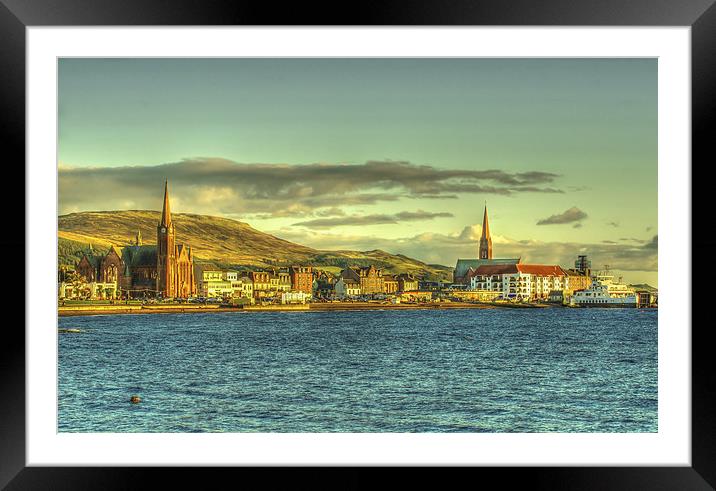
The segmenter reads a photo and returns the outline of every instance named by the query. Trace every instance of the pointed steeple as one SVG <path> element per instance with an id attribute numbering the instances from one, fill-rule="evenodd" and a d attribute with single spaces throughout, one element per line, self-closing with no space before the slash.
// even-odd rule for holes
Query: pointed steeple
<path id="1" fill-rule="evenodd" d="M 140 246 L 142 245 L 142 239 L 141 230 L 138 230 L 136 236 L 135 241 L 135 245 Z"/>
<path id="2" fill-rule="evenodd" d="M 165 182 L 165 187 L 163 207 L 160 225 L 168 228 L 171 224 L 171 215 L 169 203 L 168 188 L 168 179 Z"/>
<path id="3" fill-rule="evenodd" d="M 486 239 L 490 239 L 489 225 L 487 209 L 486 203 L 485 206 L 482 227 L 482 233 L 481 238 Z"/>
<path id="4" fill-rule="evenodd" d="M 482 228 L 482 234 L 479 243 L 479 259 L 492 259 L 492 242 L 489 229 L 489 223 L 486 203 L 485 205 Z"/>

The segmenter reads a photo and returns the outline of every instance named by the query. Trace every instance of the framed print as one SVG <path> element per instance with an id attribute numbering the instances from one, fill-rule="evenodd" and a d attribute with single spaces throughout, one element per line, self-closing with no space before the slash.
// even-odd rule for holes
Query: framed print
<path id="1" fill-rule="evenodd" d="M 693 322 L 692 302 L 701 298 L 690 263 L 710 253 L 709 240 L 692 237 L 692 224 L 709 224 L 708 203 L 693 207 L 691 197 L 709 182 L 705 161 L 712 132 L 716 9 L 710 1 L 686 3 L 679 8 L 632 2 L 499 5 L 463 2 L 404 9 L 393 3 L 356 13 L 349 26 L 322 11 L 268 12 L 247 3 L 201 6 L 193 3 L 128 5 L 5 1 L 1 7 L 3 119 L 9 150 L 24 164 L 27 234 L 7 234 L 7 255 L 25 249 L 25 332 L 5 330 L 2 484 L 13 490 L 65 482 L 69 487 L 118 488 L 152 474 L 165 478 L 168 466 L 466 466 L 503 478 L 516 471 L 536 487 L 710 489 L 716 483 L 713 410 L 714 377 L 708 363 L 708 323 Z M 362 479 L 355 469 L 348 486 Z"/>

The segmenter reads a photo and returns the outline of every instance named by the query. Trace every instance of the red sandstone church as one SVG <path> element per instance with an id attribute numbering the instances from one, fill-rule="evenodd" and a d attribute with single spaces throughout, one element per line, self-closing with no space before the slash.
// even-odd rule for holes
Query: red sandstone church
<path id="1" fill-rule="evenodd" d="M 123 247 L 111 246 L 106 255 L 98 256 L 85 254 L 75 269 L 89 282 L 117 283 L 123 295 L 134 297 L 149 295 L 156 295 L 166 298 L 186 298 L 196 294 L 196 283 L 194 275 L 193 253 L 191 247 L 184 244 L 175 245 L 175 229 L 170 212 L 168 190 L 168 182 L 165 182 L 164 201 L 161 217 L 157 229 L 157 245 L 142 245 L 141 232 L 136 235 L 135 243 Z"/>

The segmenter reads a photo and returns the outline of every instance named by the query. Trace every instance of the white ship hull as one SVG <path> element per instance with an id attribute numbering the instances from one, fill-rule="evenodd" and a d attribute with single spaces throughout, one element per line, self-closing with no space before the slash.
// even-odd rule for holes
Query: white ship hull
<path id="1" fill-rule="evenodd" d="M 612 276 L 608 275 L 599 275 L 593 279 L 590 288 L 580 291 L 575 292 L 570 301 L 570 305 L 578 307 L 599 308 L 636 308 L 638 303 L 636 294 L 624 285 L 612 282 Z"/>
<path id="2" fill-rule="evenodd" d="M 592 303 L 582 302 L 575 302 L 570 305 L 577 307 L 596 308 L 636 308 L 637 304 L 636 299 L 632 301 L 618 302 Z"/>

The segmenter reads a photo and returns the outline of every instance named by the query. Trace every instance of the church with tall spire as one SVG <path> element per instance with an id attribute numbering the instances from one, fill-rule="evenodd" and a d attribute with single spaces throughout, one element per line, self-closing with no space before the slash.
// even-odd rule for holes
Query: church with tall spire
<path id="1" fill-rule="evenodd" d="M 479 259 L 492 259 L 492 240 L 490 235 L 487 209 L 487 205 L 485 204 L 484 214 L 483 219 L 482 228 L 482 232 L 481 237 L 479 243 Z"/>
<path id="2" fill-rule="evenodd" d="M 488 217 L 487 204 L 485 204 L 482 225 L 482 230 L 478 245 L 478 258 L 458 259 L 453 274 L 453 282 L 459 284 L 468 284 L 471 272 L 475 272 L 479 266 L 487 265 L 520 264 L 520 258 L 493 258 L 493 250 Z"/>
<path id="3" fill-rule="evenodd" d="M 166 298 L 186 298 L 197 294 L 192 247 L 185 244 L 176 244 L 176 231 L 170 210 L 168 181 L 165 181 L 164 195 L 162 211 L 156 228 L 157 238 L 156 245 L 144 245 L 141 232 L 139 229 L 132 244 L 120 247 L 112 245 L 106 255 L 96 256 L 92 250 L 85 254 L 75 269 L 89 282 L 115 282 L 122 296 L 128 298 L 155 296 Z"/>
<path id="4" fill-rule="evenodd" d="M 163 207 L 160 221 L 157 227 L 157 266 L 156 289 L 162 297 L 185 298 L 196 293 L 193 268 L 193 259 L 190 248 L 183 244 L 177 246 L 175 239 L 175 230 L 170 211 L 168 181 L 165 181 L 165 185 Z"/>

